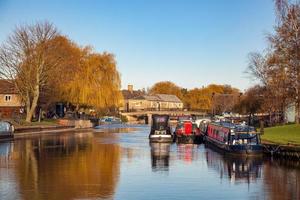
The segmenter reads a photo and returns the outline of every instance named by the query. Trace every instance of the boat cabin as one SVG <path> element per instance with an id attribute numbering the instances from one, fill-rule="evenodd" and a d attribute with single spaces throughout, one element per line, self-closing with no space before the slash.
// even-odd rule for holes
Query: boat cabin
<path id="1" fill-rule="evenodd" d="M 212 138 L 222 143 L 224 143 L 230 145 L 240 145 L 238 144 L 256 145 L 260 143 L 260 139 L 259 135 L 256 131 L 255 128 L 247 125 L 237 125 L 232 123 L 224 122 L 214 122 L 216 123 L 212 123 L 207 126 L 206 135 L 211 138 Z"/>
<path id="2" fill-rule="evenodd" d="M 199 130 L 196 123 L 194 123 L 191 121 L 182 121 L 178 123 L 176 127 L 175 133 L 178 135 L 185 134 L 183 135 L 187 135 L 198 134 L 199 132 Z"/>
<path id="3" fill-rule="evenodd" d="M 169 123 L 169 115 L 152 115 L 152 123 L 150 135 L 157 134 L 171 134 L 171 129 Z"/>

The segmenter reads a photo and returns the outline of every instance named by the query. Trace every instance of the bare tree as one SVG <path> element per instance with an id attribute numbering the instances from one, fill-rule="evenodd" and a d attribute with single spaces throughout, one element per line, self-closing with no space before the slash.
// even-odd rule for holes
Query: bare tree
<path id="1" fill-rule="evenodd" d="M 278 23 L 281 23 L 282 21 L 285 17 L 288 11 L 286 10 L 288 10 L 289 2 L 288 0 L 274 0 L 275 3 L 276 15 Z"/>
<path id="2" fill-rule="evenodd" d="M 284 113 L 285 108 L 291 103 L 295 103 L 296 109 L 295 121 L 299 124 L 300 116 L 300 3 L 299 1 L 293 4 L 286 0 L 276 0 L 275 2 L 277 18 L 279 19 L 279 23 L 275 27 L 275 33 L 268 36 L 269 43 L 269 47 L 266 54 L 262 55 L 257 53 L 251 53 L 250 55 L 248 71 L 254 77 L 260 81 L 268 90 L 269 99 L 273 101 L 268 102 L 275 110 Z"/>
<path id="3" fill-rule="evenodd" d="M 0 77 L 12 81 L 15 85 L 26 107 L 26 121 L 30 122 L 37 106 L 41 90 L 47 83 L 53 69 L 56 65 L 58 61 L 55 59 L 51 58 L 51 51 L 53 51 L 55 47 L 49 45 L 49 42 L 58 35 L 56 28 L 51 24 L 47 22 L 41 22 L 33 25 L 21 26 L 17 27 L 13 33 L 0 47 Z"/>

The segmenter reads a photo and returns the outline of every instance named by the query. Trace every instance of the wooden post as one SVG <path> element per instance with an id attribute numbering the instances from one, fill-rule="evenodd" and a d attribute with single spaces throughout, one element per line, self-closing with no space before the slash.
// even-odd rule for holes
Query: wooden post
<path id="1" fill-rule="evenodd" d="M 260 134 L 263 135 L 264 133 L 264 121 L 262 120 L 260 120 Z"/>

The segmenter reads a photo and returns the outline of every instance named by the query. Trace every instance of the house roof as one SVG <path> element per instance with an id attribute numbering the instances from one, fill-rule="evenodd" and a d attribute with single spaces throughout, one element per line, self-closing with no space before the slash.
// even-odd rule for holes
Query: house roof
<path id="1" fill-rule="evenodd" d="M 131 99 L 144 95 L 144 92 L 140 90 L 133 91 L 131 92 L 128 90 L 122 90 L 122 92 L 124 99 Z"/>
<path id="2" fill-rule="evenodd" d="M 182 103 L 182 102 L 176 95 L 162 94 L 156 94 L 157 97 L 163 101 L 170 102 Z"/>
<path id="3" fill-rule="evenodd" d="M 179 103 L 183 103 L 182 102 L 178 97 L 174 95 L 161 94 L 158 94 L 154 95 L 141 95 L 137 97 L 133 98 L 134 99 L 141 99 L 151 101 L 169 102 Z"/>
<path id="4" fill-rule="evenodd" d="M 9 81 L 4 79 L 0 79 L 0 94 L 17 94 L 17 91 L 13 83 Z"/>
<path id="5" fill-rule="evenodd" d="M 133 99 L 141 99 L 151 101 L 160 101 L 159 97 L 152 95 L 143 95 L 139 96 Z"/>

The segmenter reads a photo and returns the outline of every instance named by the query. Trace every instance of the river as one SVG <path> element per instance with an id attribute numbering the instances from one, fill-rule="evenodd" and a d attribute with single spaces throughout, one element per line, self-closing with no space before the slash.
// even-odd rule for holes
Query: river
<path id="1" fill-rule="evenodd" d="M 148 140 L 149 126 L 127 126 L 122 128 L 102 129 L 96 132 L 51 134 L 21 139 L 9 142 L 0 142 L 0 199 L 7 200 L 23 199 L 27 200 L 48 199 L 58 200 L 85 199 L 123 199 L 127 200 L 168 199 L 239 199 L 300 199 L 300 162 L 288 161 L 281 161 L 269 158 L 239 158 L 227 156 L 207 147 L 203 144 L 199 145 L 156 144 L 150 145 Z"/>

